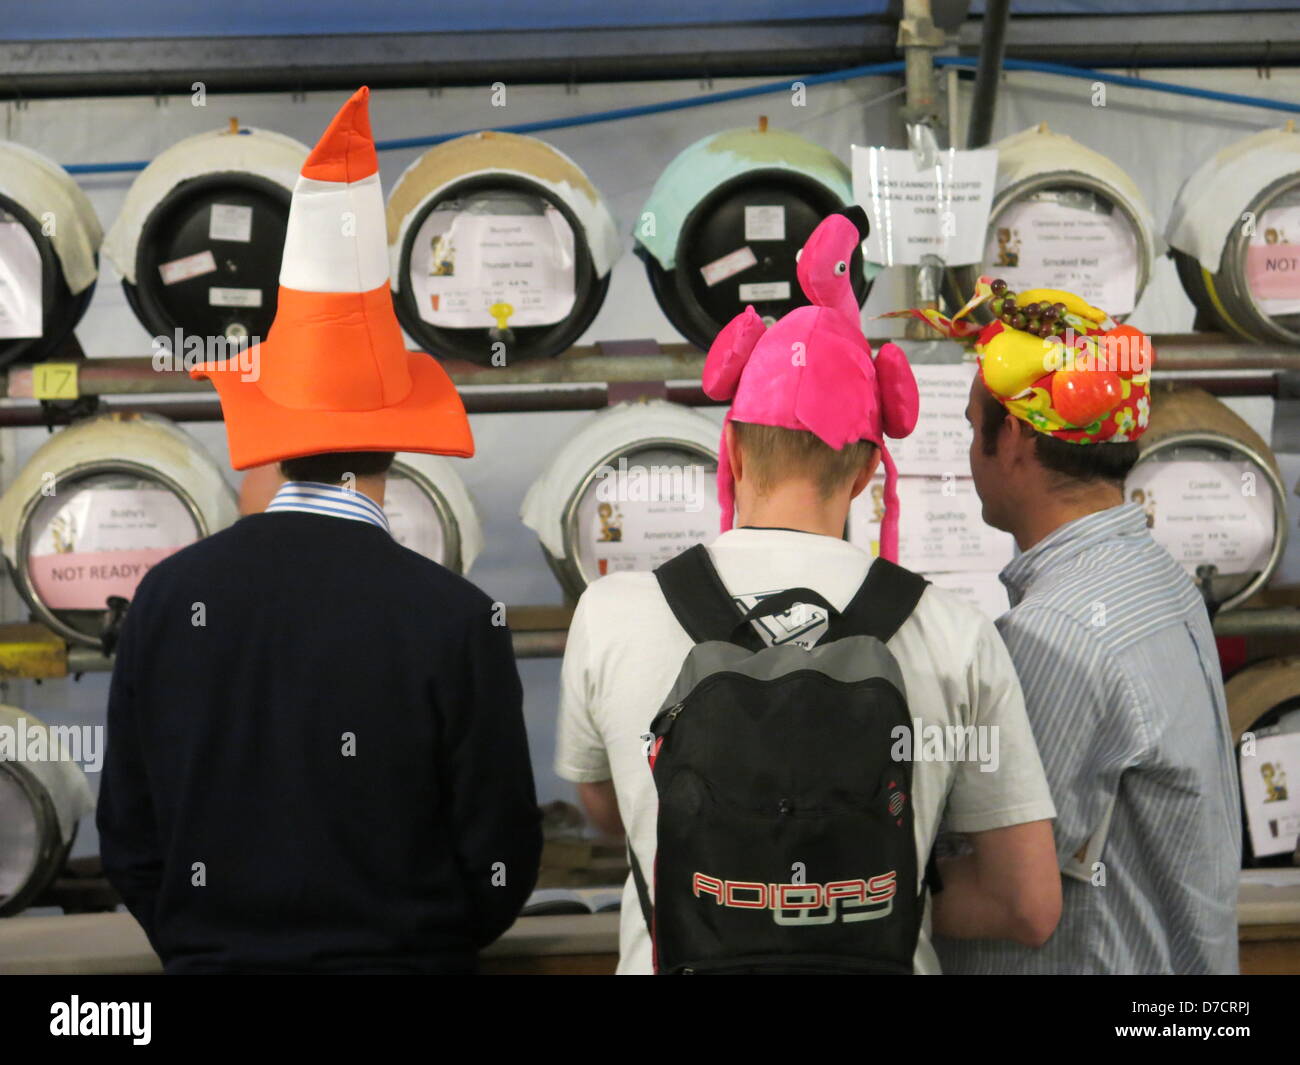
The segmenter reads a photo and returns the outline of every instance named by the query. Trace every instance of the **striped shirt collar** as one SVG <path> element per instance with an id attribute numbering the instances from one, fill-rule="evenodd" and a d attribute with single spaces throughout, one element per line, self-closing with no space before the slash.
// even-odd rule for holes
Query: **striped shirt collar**
<path id="1" fill-rule="evenodd" d="M 267 512 L 296 511 L 330 516 L 373 524 L 391 534 L 388 519 L 382 508 L 362 492 L 337 485 L 303 481 L 289 481 L 281 486 L 266 509 Z"/>
<path id="2" fill-rule="evenodd" d="M 1121 536 L 1140 534 L 1146 531 L 1146 519 L 1142 508 L 1133 503 L 1125 503 L 1075 519 L 1060 526 L 1026 552 L 1017 555 L 1000 573 L 1000 578 L 1008 590 L 1011 605 L 1016 606 L 1039 576 L 1091 546 Z"/>

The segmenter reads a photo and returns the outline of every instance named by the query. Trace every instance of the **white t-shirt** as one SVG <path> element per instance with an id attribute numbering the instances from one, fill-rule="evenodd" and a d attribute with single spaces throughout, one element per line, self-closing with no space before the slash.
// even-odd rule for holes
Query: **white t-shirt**
<path id="1" fill-rule="evenodd" d="M 888 645 L 901 667 L 910 714 L 921 722 L 922 736 L 930 726 L 994 726 L 982 765 L 992 765 L 996 749 L 997 769 L 983 772 L 980 760 L 915 760 L 912 772 L 918 869 L 924 870 L 942 816 L 946 829 L 960 833 L 978 832 L 1054 817 L 1054 810 L 1011 660 L 991 621 L 954 594 L 932 585 Z M 560 777 L 575 782 L 613 781 L 622 820 L 641 868 L 650 876 L 656 847 L 657 796 L 642 738 L 669 691 L 693 643 L 673 615 L 652 572 L 611 573 L 588 587 L 576 607 L 562 669 L 562 689 L 555 769 Z M 857 592 L 873 560 L 866 552 L 843 540 L 811 533 L 770 529 L 734 529 L 718 537 L 708 550 L 727 591 L 746 609 L 763 596 L 793 587 L 809 587 L 841 611 Z M 625 885 L 620 928 L 619 974 L 652 973 L 651 945 L 630 875 Z M 825 627 L 824 612 L 810 603 L 767 626 L 766 642 L 815 639 Z M 930 943 L 928 906 L 913 965 L 917 973 L 939 973 L 939 964 Z"/>

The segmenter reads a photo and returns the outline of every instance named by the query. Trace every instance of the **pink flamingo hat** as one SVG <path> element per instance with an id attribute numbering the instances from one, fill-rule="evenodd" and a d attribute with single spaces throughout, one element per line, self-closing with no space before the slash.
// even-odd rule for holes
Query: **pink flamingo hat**
<path id="1" fill-rule="evenodd" d="M 885 516 L 881 527 L 880 555 L 890 561 L 897 560 L 898 536 L 897 471 L 883 437 L 904 438 L 914 430 L 919 408 L 918 388 L 906 357 L 897 344 L 885 343 L 875 358 L 861 328 L 859 306 L 850 284 L 849 265 L 854 248 L 867 236 L 868 222 L 860 206 L 826 217 L 809 237 L 798 257 L 797 277 L 811 305 L 794 309 L 768 329 L 751 305 L 724 327 L 710 348 L 702 376 L 703 389 L 713 400 L 733 400 L 725 419 L 811 432 L 836 451 L 856 441 L 869 441 L 879 446 L 885 471 Z M 722 532 L 733 527 L 734 484 L 724 441 L 720 448 L 717 480 Z"/>

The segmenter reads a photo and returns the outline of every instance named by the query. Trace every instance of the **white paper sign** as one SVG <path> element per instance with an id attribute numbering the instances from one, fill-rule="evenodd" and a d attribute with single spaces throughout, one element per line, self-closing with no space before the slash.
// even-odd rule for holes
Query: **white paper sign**
<path id="1" fill-rule="evenodd" d="M 1300 453 L 1286 453 L 1278 451 L 1274 454 L 1278 462 L 1285 491 L 1285 498 L 1288 517 L 1288 540 L 1283 556 L 1270 584 L 1280 586 L 1300 584 Z"/>
<path id="2" fill-rule="evenodd" d="M 62 502 L 47 519 L 43 514 L 31 552 L 32 556 L 79 552 L 120 551 L 187 545 L 197 537 L 193 518 L 180 499 L 170 491 L 154 489 L 81 488 L 51 498 Z"/>
<path id="3" fill-rule="evenodd" d="M 1199 564 L 1214 564 L 1223 575 L 1255 573 L 1263 567 L 1273 544 L 1274 504 L 1272 493 L 1256 467 L 1246 460 L 1146 461 L 1135 466 L 1126 482 L 1126 499 L 1144 508 L 1151 534 L 1192 576 Z"/>
<path id="4" fill-rule="evenodd" d="M 922 574 L 936 586 L 950 591 L 970 603 L 994 621 L 1009 609 L 1009 601 L 1006 588 L 995 572 L 981 571 L 977 572 L 935 572 Z"/>
<path id="5" fill-rule="evenodd" d="M 935 165 L 920 169 L 914 152 L 853 145 L 852 150 L 853 188 L 855 200 L 867 213 L 871 226 L 865 252 L 868 261 L 888 266 L 920 264 L 925 255 L 934 255 L 950 266 L 977 263 L 981 258 L 996 175 L 997 151 L 992 149 L 965 151 L 950 149 L 936 153 Z"/>
<path id="6" fill-rule="evenodd" d="M 41 337 L 43 330 L 42 275 L 40 252 L 30 233 L 8 213 L 0 212 L 0 339 Z"/>
<path id="7" fill-rule="evenodd" d="M 670 464 L 643 464 L 636 462 L 629 464 L 626 478 L 610 481 L 607 491 L 598 483 L 589 488 L 578 506 L 579 564 L 590 579 L 620 571 L 649 570 L 697 543 L 706 542 L 716 536 L 721 516 L 716 497 L 716 472 L 694 463 Z"/>
<path id="8" fill-rule="evenodd" d="M 755 265 L 758 261 L 752 250 L 746 245 L 701 267 L 701 273 L 707 285 L 711 287 Z"/>
<path id="9" fill-rule="evenodd" d="M 249 288 L 212 287 L 209 290 L 209 305 L 214 306 L 247 307 L 261 307 L 263 300 L 262 289 Z"/>
<path id="10" fill-rule="evenodd" d="M 575 303 L 575 247 L 573 230 L 560 212 L 548 205 L 542 214 L 484 214 L 453 210 L 435 210 L 426 217 L 414 239 L 410 265 L 410 279 L 420 316 L 426 322 L 445 328 L 492 328 L 498 323 L 491 309 L 501 304 L 510 306 L 506 327 L 543 326 L 561 322 L 572 310 Z"/>
<path id="11" fill-rule="evenodd" d="M 1254 755 L 1242 754 L 1239 759 L 1241 784 L 1253 852 L 1257 857 L 1294 852 L 1300 832 L 1300 731 L 1256 737 Z"/>
<path id="12" fill-rule="evenodd" d="M 739 299 L 745 303 L 779 300 L 786 300 L 790 298 L 791 288 L 788 281 L 743 284 L 739 285 Z"/>
<path id="13" fill-rule="evenodd" d="M 912 369 L 917 382 L 920 404 L 917 425 L 910 436 L 901 440 L 887 440 L 888 446 L 901 473 L 908 475 L 934 475 L 953 474 L 959 477 L 969 477 L 969 451 L 973 433 L 965 415 L 975 368 L 973 362 L 949 365 L 913 365 Z"/>
<path id="14" fill-rule="evenodd" d="M 745 238 L 746 242 L 770 240 L 780 241 L 785 239 L 785 208 L 779 205 L 771 206 L 747 205 L 744 210 L 745 226 Z"/>
<path id="15" fill-rule="evenodd" d="M 1012 536 L 987 526 L 981 517 L 982 506 L 969 477 L 899 477 L 899 564 L 920 573 L 999 571 L 1010 561 L 1015 550 Z M 875 480 L 851 503 L 849 522 L 849 541 L 875 555 L 879 554 L 880 525 L 884 515 L 883 479 Z"/>
<path id="16" fill-rule="evenodd" d="M 442 522 L 434 503 L 417 483 L 398 474 L 390 474 L 385 488 L 384 511 L 388 519 L 393 537 L 400 544 L 437 562 L 445 564 L 445 537 Z"/>
<path id="17" fill-rule="evenodd" d="M 34 541 L 27 560 L 29 576 L 37 595 L 51 610 L 103 609 L 111 596 L 133 597 L 137 583 L 152 566 L 199 536 L 192 516 L 178 497 L 165 490 L 95 487 L 69 489 L 42 501 L 33 518 Z"/>
<path id="18" fill-rule="evenodd" d="M 1273 316 L 1300 314 L 1300 204 L 1269 208 L 1259 218 L 1247 245 L 1244 269 L 1249 290 L 1262 311 Z"/>
<path id="19" fill-rule="evenodd" d="M 216 271 L 217 267 L 214 256 L 210 250 L 204 251 L 159 265 L 160 276 L 164 285 L 172 285 L 199 276 Z"/>
<path id="20" fill-rule="evenodd" d="M 1004 279 L 1011 289 L 1052 288 L 1068 290 L 1113 315 L 1129 314 L 1135 306 L 1138 276 L 1137 238 L 1126 216 L 1115 209 L 1103 214 L 1098 208 L 1102 203 L 1095 195 L 1049 192 L 1010 204 L 993 222 L 982 255 L 985 273 Z"/>
<path id="21" fill-rule="evenodd" d="M 250 206 L 219 204 L 213 203 L 210 208 L 209 231 L 209 239 L 247 243 L 251 241 L 251 229 L 254 209 Z"/>

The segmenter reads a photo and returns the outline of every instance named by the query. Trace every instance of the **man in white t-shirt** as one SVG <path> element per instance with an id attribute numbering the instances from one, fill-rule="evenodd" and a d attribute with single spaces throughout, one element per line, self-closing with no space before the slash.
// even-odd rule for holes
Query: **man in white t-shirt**
<path id="1" fill-rule="evenodd" d="M 715 399 L 736 397 L 723 431 L 718 478 L 725 530 L 708 551 L 722 582 L 742 612 L 767 595 L 795 587 L 815 590 L 838 612 L 849 604 L 874 560 L 842 538 L 851 499 L 863 490 L 885 454 L 881 424 L 894 436 L 907 435 L 915 421 L 915 385 L 900 351 L 888 344 L 876 360 L 842 341 L 860 333 L 850 293 L 839 322 L 825 305 L 796 310 L 767 332 L 751 308 L 722 332 L 709 354 L 703 386 Z M 1010 659 L 990 620 L 951 593 L 931 585 L 887 645 L 900 665 L 909 711 L 922 727 L 973 726 L 983 739 L 960 760 L 923 758 L 917 737 L 912 788 L 918 869 L 925 869 L 940 824 L 969 838 L 970 852 L 940 864 L 944 886 L 927 909 L 914 958 L 915 972 L 936 973 L 940 969 L 930 942 L 931 926 L 943 935 L 1006 938 L 1032 947 L 1044 943 L 1057 925 L 1061 895 L 1050 821 L 1055 814 Z M 625 834 L 642 870 L 654 870 L 658 801 L 643 738 L 693 644 L 671 611 L 652 572 L 610 574 L 589 586 L 576 606 L 563 665 L 556 772 L 578 785 L 580 799 L 595 827 L 611 835 Z M 619 974 L 644 974 L 653 971 L 651 943 L 631 876 L 621 906 Z M 753 623 L 765 642 L 814 644 L 827 627 L 825 611 L 814 604 L 796 604 L 787 614 Z M 830 218 L 811 237 L 800 260 L 800 281 L 815 305 L 827 297 L 815 276 L 817 235 L 834 224 L 849 251 L 858 232 Z M 887 395 L 905 404 L 911 383 L 911 420 L 879 413 Z M 886 460 L 886 504 L 896 508 L 893 465 Z M 810 399 L 820 387 L 830 392 L 820 407 Z M 844 277 L 845 250 L 830 275 Z M 882 556 L 893 553 L 892 537 L 882 536 Z M 798 334 L 782 328 L 802 314 Z"/>
<path id="2" fill-rule="evenodd" d="M 930 585 L 913 613 L 887 645 L 901 666 L 910 712 L 924 724 L 997 726 L 996 761 L 916 761 L 913 790 L 919 868 L 925 868 L 941 817 L 951 831 L 969 834 L 975 876 L 942 861 L 944 887 L 935 900 L 944 933 L 958 935 L 992 913 L 1005 918 L 979 926 L 1006 930 L 1000 937 L 1038 946 L 1055 927 L 1061 892 L 1050 825 L 1053 808 L 1011 661 L 991 621 L 949 591 Z M 642 739 L 693 644 L 672 613 L 652 572 L 627 572 L 604 577 L 587 588 L 575 612 L 564 661 L 556 772 L 579 785 L 580 798 L 596 826 L 614 836 L 625 830 L 642 869 L 654 869 L 657 798 Z M 850 500 L 866 483 L 878 460 L 873 456 L 827 500 L 819 499 L 816 485 L 799 477 L 783 480 L 766 496 L 750 496 L 743 443 L 733 464 L 741 527 L 719 535 L 708 550 L 722 580 L 740 607 L 790 586 L 817 590 L 838 610 L 846 606 L 866 575 L 872 557 L 833 533 L 844 526 Z M 652 972 L 650 940 L 630 877 L 624 889 L 618 973 Z M 815 641 L 825 613 L 812 604 L 790 614 L 804 622 L 792 636 Z M 917 973 L 939 972 L 926 923 L 914 958 Z M 771 628 L 761 627 L 765 642 L 774 642 Z M 942 924 L 950 911 L 954 924 Z"/>

